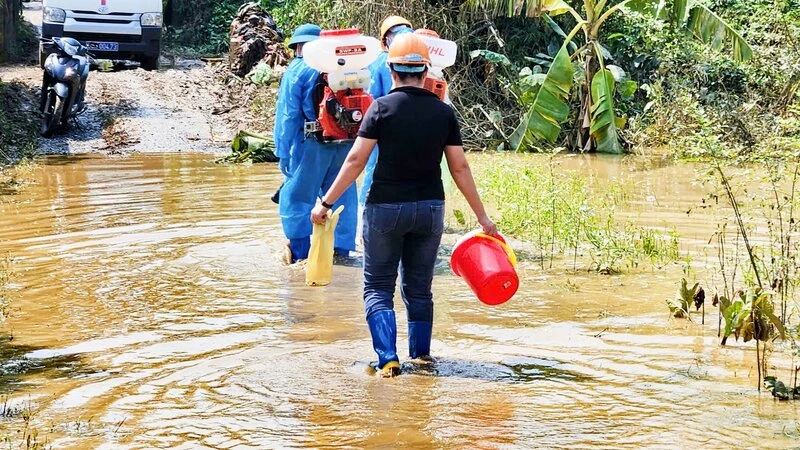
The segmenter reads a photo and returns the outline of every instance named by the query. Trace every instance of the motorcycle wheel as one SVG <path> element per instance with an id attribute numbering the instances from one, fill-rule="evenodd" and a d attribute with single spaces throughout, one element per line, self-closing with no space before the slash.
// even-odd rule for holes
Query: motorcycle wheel
<path id="1" fill-rule="evenodd" d="M 40 134 L 44 137 L 48 138 L 53 136 L 58 129 L 64 112 L 64 100 L 56 94 L 55 90 L 50 90 L 47 95 L 47 98 L 41 121 Z"/>

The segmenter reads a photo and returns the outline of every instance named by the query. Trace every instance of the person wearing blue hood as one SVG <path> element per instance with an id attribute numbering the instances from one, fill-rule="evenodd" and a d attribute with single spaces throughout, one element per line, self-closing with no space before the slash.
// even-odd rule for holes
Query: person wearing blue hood
<path id="1" fill-rule="evenodd" d="M 393 15 L 386 18 L 382 23 L 380 29 L 380 39 L 383 47 L 383 51 L 379 56 L 369 67 L 372 79 L 369 88 L 369 92 L 375 100 L 386 95 L 392 90 L 393 86 L 390 69 L 387 60 L 388 51 L 392 41 L 398 35 L 413 32 L 411 23 L 406 19 L 399 16 Z M 364 177 L 359 197 L 359 205 L 365 205 L 368 193 L 373 181 L 374 173 L 378 158 L 378 150 L 376 149 L 371 155 L 364 172 Z"/>
<path id="2" fill-rule="evenodd" d="M 281 81 L 276 110 L 275 135 L 276 155 L 279 159 L 279 166 L 286 179 L 280 192 L 279 211 L 285 236 L 289 241 L 288 248 L 291 256 L 286 258 L 292 263 L 308 258 L 310 247 L 310 238 L 313 229 L 308 217 L 322 191 L 326 191 L 333 182 L 347 155 L 350 145 L 336 143 L 322 144 L 312 136 L 305 136 L 305 123 L 317 120 L 319 105 L 315 103 L 314 95 L 320 75 L 318 71 L 308 66 L 303 59 L 303 45 L 319 38 L 321 31 L 319 25 L 303 24 L 297 28 L 289 43 L 289 47 L 295 51 L 296 57 L 290 64 Z M 357 191 L 354 183 L 336 204 L 345 206 L 335 232 L 335 254 L 347 257 L 355 248 L 357 217 Z"/>

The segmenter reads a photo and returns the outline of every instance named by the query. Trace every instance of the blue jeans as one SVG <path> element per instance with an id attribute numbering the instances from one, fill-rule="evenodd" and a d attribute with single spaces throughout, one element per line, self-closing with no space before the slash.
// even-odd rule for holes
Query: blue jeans
<path id="1" fill-rule="evenodd" d="M 393 301 L 399 265 L 401 282 L 401 295 L 407 309 L 409 322 L 433 322 L 432 282 L 434 269 L 444 225 L 444 201 L 437 200 L 384 204 L 367 204 L 363 213 L 364 269 L 364 297 L 367 319 L 375 312 L 393 309 Z"/>

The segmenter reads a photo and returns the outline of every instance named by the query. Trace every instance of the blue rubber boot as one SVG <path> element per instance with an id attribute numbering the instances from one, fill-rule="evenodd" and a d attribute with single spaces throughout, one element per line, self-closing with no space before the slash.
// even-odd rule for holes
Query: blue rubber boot
<path id="1" fill-rule="evenodd" d="M 373 347 L 379 358 L 377 367 L 382 377 L 393 377 L 399 374 L 400 368 L 399 360 L 396 350 L 396 339 L 397 331 L 395 313 L 391 310 L 383 310 L 372 313 L 367 319 L 372 337 Z"/>
<path id="2" fill-rule="evenodd" d="M 430 347 L 432 336 L 432 322 L 414 321 L 410 321 L 408 325 L 409 351 L 410 358 L 415 359 L 430 359 Z"/>
<path id="3" fill-rule="evenodd" d="M 295 264 L 298 260 L 303 260 L 308 258 L 309 253 L 310 249 L 310 237 L 305 237 L 307 238 L 290 239 L 289 244 L 291 250 L 292 256 L 291 264 Z"/>

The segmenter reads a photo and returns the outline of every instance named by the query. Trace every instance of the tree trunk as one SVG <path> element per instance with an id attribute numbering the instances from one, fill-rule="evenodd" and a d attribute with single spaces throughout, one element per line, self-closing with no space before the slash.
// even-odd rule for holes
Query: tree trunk
<path id="1" fill-rule="evenodd" d="M 0 61 L 7 61 L 16 53 L 17 39 L 17 29 L 20 18 L 20 4 L 19 0 L 0 0 Z"/>
<path id="2" fill-rule="evenodd" d="M 213 3 L 203 0 L 167 0 L 164 7 L 165 19 L 165 24 L 168 26 L 178 28 L 198 23 L 205 23 L 210 17 L 210 12 L 213 7 Z"/>
<path id="3" fill-rule="evenodd" d="M 168 0 L 165 2 L 164 13 L 164 22 L 166 26 L 173 27 L 181 27 L 185 23 L 183 11 L 185 10 L 184 3 L 189 3 L 184 0 Z"/>

